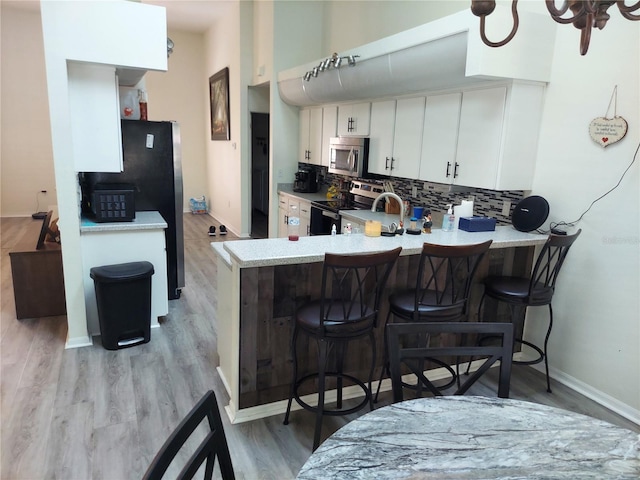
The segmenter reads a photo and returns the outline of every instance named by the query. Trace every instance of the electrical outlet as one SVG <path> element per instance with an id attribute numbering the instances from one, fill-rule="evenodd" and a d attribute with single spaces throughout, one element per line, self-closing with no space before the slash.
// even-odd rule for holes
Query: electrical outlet
<path id="1" fill-rule="evenodd" d="M 509 201 L 504 201 L 503 204 L 501 214 L 505 216 L 509 216 L 510 211 L 511 207 L 511 202 Z"/>
<path id="2" fill-rule="evenodd" d="M 412 186 L 412 195 L 413 197 L 417 197 L 418 193 L 418 191 L 416 190 L 418 190 L 417 186 Z"/>

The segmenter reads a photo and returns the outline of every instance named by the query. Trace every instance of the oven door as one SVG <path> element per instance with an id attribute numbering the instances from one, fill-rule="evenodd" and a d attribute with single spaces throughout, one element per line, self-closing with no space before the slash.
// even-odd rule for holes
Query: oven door
<path id="1" fill-rule="evenodd" d="M 312 204 L 311 207 L 310 230 L 310 235 L 330 235 L 333 224 L 336 225 L 337 232 L 341 233 L 341 226 L 340 215 L 336 212 L 335 212 L 321 208 Z"/>

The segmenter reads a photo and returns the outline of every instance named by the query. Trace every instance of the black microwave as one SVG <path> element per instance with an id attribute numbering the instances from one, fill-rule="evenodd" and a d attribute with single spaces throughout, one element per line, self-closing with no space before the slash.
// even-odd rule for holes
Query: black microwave
<path id="1" fill-rule="evenodd" d="M 329 173 L 344 175 L 355 177 L 362 177 L 366 175 L 367 171 L 369 144 L 369 138 L 357 137 L 335 137 L 330 139 L 330 163 L 328 169 Z"/>

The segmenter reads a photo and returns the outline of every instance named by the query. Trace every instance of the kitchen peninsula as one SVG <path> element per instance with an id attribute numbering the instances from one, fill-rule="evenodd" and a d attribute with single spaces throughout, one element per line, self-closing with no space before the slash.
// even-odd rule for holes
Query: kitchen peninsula
<path id="1" fill-rule="evenodd" d="M 212 244 L 217 260 L 217 282 L 218 288 L 217 317 L 219 364 L 218 370 L 231 399 L 226 409 L 232 423 L 242 422 L 285 412 L 291 378 L 290 342 L 295 308 L 302 303 L 319 297 L 323 261 L 325 252 L 344 254 L 370 253 L 402 247 L 401 256 L 388 281 L 384 298 L 395 290 L 410 287 L 415 281 L 419 257 L 424 242 L 446 245 L 464 245 L 493 240 L 491 248 L 478 270 L 472 292 L 471 317 L 475 316 L 482 288 L 479 282 L 489 274 L 527 275 L 531 269 L 535 247 L 546 242 L 546 235 L 520 232 L 509 226 L 502 226 L 491 232 L 443 231 L 436 229 L 430 234 L 383 237 L 368 237 L 362 234 L 302 237 L 296 243 L 283 238 L 230 241 Z M 358 376 L 367 370 L 369 350 L 356 346 L 349 354 L 345 370 Z M 309 355 L 300 368 L 312 368 L 315 361 L 315 344 L 309 343 Z M 508 313 L 488 305 L 484 314 L 507 320 Z M 375 331 L 378 351 L 382 352 L 382 328 Z M 380 318 L 386 317 L 389 305 L 383 300 Z M 360 391 L 346 388 L 345 398 Z M 380 353 L 378 359 L 377 377 L 382 362 Z M 326 401 L 332 401 L 332 392 L 328 392 Z"/>

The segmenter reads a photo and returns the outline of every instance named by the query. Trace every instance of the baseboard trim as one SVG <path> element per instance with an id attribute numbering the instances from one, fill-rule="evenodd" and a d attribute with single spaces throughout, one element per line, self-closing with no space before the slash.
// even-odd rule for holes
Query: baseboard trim
<path id="1" fill-rule="evenodd" d="M 288 400 L 281 400 L 276 402 L 240 409 L 238 409 L 232 401 L 224 408 L 232 424 L 242 423 L 276 415 L 285 414 Z M 343 399 L 346 400 L 363 396 L 363 391 L 358 385 L 343 388 Z M 429 379 L 433 381 L 449 377 L 448 371 L 444 368 L 439 368 L 425 372 Z M 338 392 L 334 389 L 325 392 L 325 402 L 328 404 L 336 401 Z M 304 402 L 313 405 L 317 404 L 318 395 L 315 393 L 300 397 Z M 387 378 L 382 380 L 380 387 L 380 392 L 385 392 L 391 390 L 391 380 Z M 485 361 L 481 360 L 473 361 L 469 371 L 475 371 Z M 402 377 L 404 382 L 410 383 L 414 383 L 416 379 L 415 375 L 409 374 Z M 302 408 L 294 399 L 291 409 L 292 411 L 301 410 Z M 227 391 L 230 392 L 226 380 L 219 368 L 217 368 Z M 372 390 L 375 394 L 379 381 L 374 381 L 372 384 Z M 460 370 L 466 369 L 466 363 L 460 363 Z"/>
<path id="2" fill-rule="evenodd" d="M 82 337 L 67 338 L 65 345 L 65 349 L 79 348 L 81 347 L 92 346 L 93 342 L 91 336 L 84 336 Z"/>
<path id="3" fill-rule="evenodd" d="M 554 380 L 572 389 L 608 409 L 640 426 L 640 411 L 620 401 L 606 393 L 591 386 L 582 381 L 575 378 L 557 369 L 550 367 L 550 377 Z M 545 375 L 545 372 L 543 364 L 538 364 L 531 366 Z"/>

